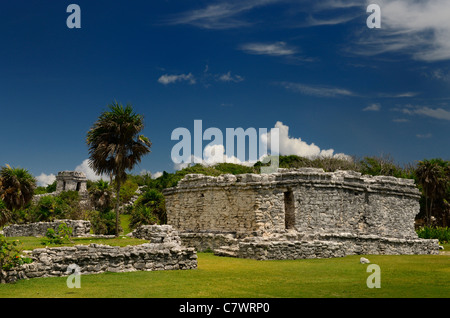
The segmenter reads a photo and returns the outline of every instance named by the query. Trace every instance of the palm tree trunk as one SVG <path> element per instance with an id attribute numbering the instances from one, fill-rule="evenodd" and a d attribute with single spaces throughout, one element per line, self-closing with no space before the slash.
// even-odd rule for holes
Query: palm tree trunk
<path id="1" fill-rule="evenodd" d="M 120 195 L 120 190 L 121 186 L 120 181 L 117 180 L 116 197 L 116 225 L 115 234 L 117 238 L 119 235 L 119 214 L 120 202 L 120 198 L 119 193 Z"/>
<path id="2" fill-rule="evenodd" d="M 430 226 L 431 224 L 431 219 L 432 211 L 433 199 L 430 199 L 431 202 L 430 203 L 429 217 L 430 221 Z"/>

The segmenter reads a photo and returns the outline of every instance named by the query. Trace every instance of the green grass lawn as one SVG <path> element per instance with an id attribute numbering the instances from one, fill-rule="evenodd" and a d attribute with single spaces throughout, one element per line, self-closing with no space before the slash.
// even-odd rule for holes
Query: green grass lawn
<path id="1" fill-rule="evenodd" d="M 367 265 L 358 263 L 361 256 L 348 256 L 343 258 L 275 261 L 261 261 L 221 257 L 208 253 L 198 253 L 198 269 L 188 270 L 118 273 L 109 273 L 81 276 L 81 289 L 69 289 L 66 284 L 66 277 L 50 278 L 39 278 L 19 281 L 14 284 L 0 286 L 0 297 L 36 297 L 115 298 L 125 297 L 138 298 L 148 297 L 161 298 L 278 298 L 322 297 L 332 298 L 337 297 L 354 298 L 396 297 L 405 298 L 450 297 L 450 255 L 404 255 L 400 256 L 374 255 L 365 256 L 373 263 L 380 266 L 381 274 L 381 289 L 371 289 L 367 287 L 366 280 L 371 273 L 366 273 Z"/>

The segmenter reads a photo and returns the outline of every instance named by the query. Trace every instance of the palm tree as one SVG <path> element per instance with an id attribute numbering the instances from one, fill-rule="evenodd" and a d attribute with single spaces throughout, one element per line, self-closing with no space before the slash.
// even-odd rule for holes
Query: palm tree
<path id="1" fill-rule="evenodd" d="M 144 129 L 143 116 L 135 113 L 131 105 L 124 106 L 116 102 L 108 105 L 109 110 L 102 113 L 87 134 L 87 143 L 89 147 L 90 160 L 88 165 L 98 174 L 108 174 L 114 176 L 116 195 L 116 236 L 119 236 L 119 207 L 120 203 L 119 196 L 121 185 L 126 181 L 127 177 L 126 171 L 133 169 L 134 166 L 141 161 L 142 156 L 150 152 L 151 143 L 149 139 L 144 136 L 138 134 Z"/>
<path id="2" fill-rule="evenodd" d="M 5 205 L 8 210 L 13 211 L 23 208 L 26 205 L 32 200 L 36 186 L 36 180 L 26 169 L 18 168 L 13 168 L 8 165 L 0 169 L 0 199 L 3 199 Z"/>
<path id="3" fill-rule="evenodd" d="M 449 172 L 448 162 L 438 159 L 431 160 L 427 160 L 419 161 L 416 171 L 416 174 L 418 181 L 422 188 L 425 199 L 425 217 L 427 225 L 431 225 L 431 216 L 433 207 L 433 203 L 436 199 L 443 198 L 447 189 Z"/>

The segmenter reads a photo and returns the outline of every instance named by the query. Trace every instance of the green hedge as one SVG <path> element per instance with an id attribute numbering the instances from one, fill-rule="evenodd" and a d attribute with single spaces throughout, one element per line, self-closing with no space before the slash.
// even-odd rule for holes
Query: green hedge
<path id="1" fill-rule="evenodd" d="M 449 243 L 450 241 L 450 228 L 446 227 L 433 227 L 425 226 L 417 230 L 417 235 L 418 233 L 419 238 L 428 239 L 438 239 L 441 244 L 444 243 Z"/>

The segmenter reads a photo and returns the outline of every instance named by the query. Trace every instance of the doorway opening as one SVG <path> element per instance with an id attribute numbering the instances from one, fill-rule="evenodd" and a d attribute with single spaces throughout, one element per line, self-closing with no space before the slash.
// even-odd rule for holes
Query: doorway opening
<path id="1" fill-rule="evenodd" d="M 284 198 L 285 218 L 285 229 L 294 229 L 295 227 L 295 204 L 294 195 L 292 190 L 288 190 L 287 192 L 284 192 Z"/>

